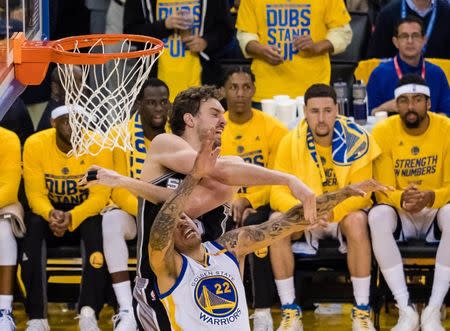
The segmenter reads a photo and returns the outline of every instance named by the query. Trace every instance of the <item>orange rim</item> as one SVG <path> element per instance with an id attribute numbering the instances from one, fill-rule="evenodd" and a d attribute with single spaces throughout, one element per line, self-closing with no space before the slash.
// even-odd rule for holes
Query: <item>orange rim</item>
<path id="1" fill-rule="evenodd" d="M 164 48 L 164 43 L 160 40 L 156 38 L 146 36 L 127 34 L 101 34 L 74 36 L 52 41 L 31 41 L 26 39 L 23 33 L 18 33 L 13 39 L 15 73 L 16 79 L 25 85 L 37 85 L 41 83 L 44 78 L 50 62 L 62 64 L 92 65 L 99 64 L 103 64 L 111 60 L 116 59 L 138 58 L 145 56 L 150 56 L 162 52 Z M 71 52 L 76 48 L 83 49 L 97 45 L 111 45 L 126 40 L 136 43 L 145 44 L 152 44 L 153 46 L 147 49 L 120 53 L 85 53 Z"/>
<path id="2" fill-rule="evenodd" d="M 156 38 L 146 36 L 127 34 L 95 34 L 93 35 L 74 36 L 60 39 L 52 42 L 52 46 L 53 51 L 52 58 L 52 62 L 67 64 L 101 64 L 113 59 L 138 58 L 136 57 L 147 56 L 161 52 L 163 50 L 164 46 L 163 42 Z M 144 44 L 151 44 L 154 46 L 145 50 L 143 50 L 119 53 L 108 53 L 104 54 L 92 53 L 75 53 L 71 52 L 76 46 L 80 49 L 90 47 L 96 45 L 111 45 L 126 40 L 132 42 Z M 73 63 L 72 60 L 77 57 L 80 61 L 79 63 Z M 105 61 L 96 62 L 102 57 Z M 101 40 L 102 43 L 97 43 Z"/>

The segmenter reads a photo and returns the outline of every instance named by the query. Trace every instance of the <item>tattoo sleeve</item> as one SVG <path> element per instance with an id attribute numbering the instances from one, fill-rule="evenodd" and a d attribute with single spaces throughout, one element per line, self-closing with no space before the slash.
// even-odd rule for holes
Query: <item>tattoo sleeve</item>
<path id="1" fill-rule="evenodd" d="M 174 192 L 164 204 L 157 215 L 150 231 L 150 249 L 157 251 L 161 251 L 167 248 L 172 242 L 174 229 L 176 225 L 176 221 L 180 214 L 184 211 L 186 203 L 195 186 L 200 180 L 191 176 L 187 176 L 182 182 L 175 192 Z"/>
<path id="2" fill-rule="evenodd" d="M 291 234 L 295 232 L 304 230 L 310 223 L 304 219 L 303 206 L 299 203 L 277 218 L 254 226 L 246 226 L 226 233 L 217 240 L 223 246 L 232 251 L 237 255 L 242 256 L 256 250 L 270 245 L 275 241 Z M 317 199 L 318 216 L 324 216 L 333 208 L 342 201 L 352 196 L 351 191 L 347 187 L 339 190 L 319 196 Z"/>

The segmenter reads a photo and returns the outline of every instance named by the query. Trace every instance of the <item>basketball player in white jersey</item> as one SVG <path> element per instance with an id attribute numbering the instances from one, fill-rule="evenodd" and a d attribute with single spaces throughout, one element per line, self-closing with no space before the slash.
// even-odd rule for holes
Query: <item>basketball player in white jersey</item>
<path id="1" fill-rule="evenodd" d="M 170 196 L 170 189 L 175 190 L 192 168 L 202 140 L 210 130 L 214 129 L 214 144 L 220 147 L 222 131 L 225 125 L 224 110 L 219 101 L 222 96 L 219 90 L 211 86 L 202 86 L 188 89 L 178 94 L 175 99 L 169 119 L 172 134 L 160 134 L 152 140 L 152 145 L 147 154 L 146 160 L 143 166 L 140 180 L 124 177 L 104 169 L 99 169 L 89 177 L 96 184 L 124 187 L 142 198 L 139 203 L 138 222 L 138 254 L 137 276 L 133 293 L 135 301 L 135 311 L 140 330 L 149 330 L 158 329 L 162 331 L 170 331 L 170 323 L 163 307 L 157 298 L 153 286 L 155 278 L 149 264 L 148 249 L 150 229 L 162 203 Z M 217 162 L 214 173 L 200 183 L 193 192 L 186 211 L 190 217 L 198 219 L 196 223 L 202 230 L 202 240 L 215 240 L 229 228 L 228 208 L 223 204 L 231 199 L 236 187 L 258 185 L 287 185 L 295 196 L 305 205 L 305 219 L 312 221 L 316 220 L 315 195 L 310 189 L 294 176 L 246 163 L 238 157 L 221 157 Z"/>
<path id="2" fill-rule="evenodd" d="M 214 128 L 202 141 L 202 143 L 192 170 L 161 208 L 155 219 L 150 232 L 149 254 L 151 267 L 157 277 L 156 289 L 169 317 L 172 330 L 196 331 L 217 330 L 250 330 L 245 292 L 239 267 L 239 263 L 247 254 L 264 247 L 270 246 L 274 241 L 311 226 L 310 222 L 304 220 L 303 207 L 298 205 L 276 219 L 258 225 L 242 227 L 225 233 L 215 241 L 202 243 L 197 226 L 184 212 L 186 205 L 196 185 L 215 171 L 215 165 L 220 149 L 214 145 Z M 364 182 L 348 186 L 340 190 L 317 197 L 317 216 L 322 217 L 338 203 L 351 196 L 365 195 L 370 192 L 387 190 L 388 189 L 372 179 Z M 321 226 L 326 226 L 326 222 L 321 222 Z"/>

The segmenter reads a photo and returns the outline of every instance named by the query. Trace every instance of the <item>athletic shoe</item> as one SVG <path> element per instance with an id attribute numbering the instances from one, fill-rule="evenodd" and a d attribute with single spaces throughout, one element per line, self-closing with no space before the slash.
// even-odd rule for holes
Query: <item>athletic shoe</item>
<path id="1" fill-rule="evenodd" d="M 12 315 L 12 311 L 8 309 L 0 309 L 0 330 L 5 331 L 15 331 L 16 329 L 14 319 Z"/>
<path id="2" fill-rule="evenodd" d="M 399 318 L 397 324 L 390 330 L 393 331 L 419 331 L 420 327 L 419 322 L 419 315 L 416 310 L 415 306 L 409 305 L 407 307 L 403 309 L 399 308 Z"/>
<path id="3" fill-rule="evenodd" d="M 359 306 L 353 306 L 351 314 L 352 320 L 352 330 L 355 331 L 376 331 L 370 318 L 370 306 L 366 305 L 363 305 Z"/>
<path id="4" fill-rule="evenodd" d="M 113 316 L 112 319 L 114 327 L 113 330 L 116 331 L 136 331 L 137 329 L 137 324 L 134 316 L 133 311 L 125 310 L 120 310 L 119 313 Z"/>
<path id="5" fill-rule="evenodd" d="M 282 319 L 279 327 L 276 331 L 303 331 L 302 316 L 302 312 L 300 306 L 294 303 L 295 304 L 285 305 L 281 306 L 282 314 Z"/>
<path id="6" fill-rule="evenodd" d="M 270 310 L 256 310 L 255 313 L 250 316 L 250 319 L 253 319 L 253 331 L 273 331 L 273 320 L 271 315 Z"/>
<path id="7" fill-rule="evenodd" d="M 441 318 L 441 313 L 440 308 L 436 308 L 431 306 L 428 306 L 423 309 L 421 316 L 421 330 L 424 331 L 445 331 L 445 328 L 442 326 L 440 316 Z"/>
<path id="8" fill-rule="evenodd" d="M 80 331 L 100 331 L 97 324 L 97 320 L 95 314 L 95 312 L 91 307 L 85 306 L 81 308 L 80 313 L 76 318 L 79 319 L 79 327 Z"/>
<path id="9" fill-rule="evenodd" d="M 47 319 L 32 319 L 27 322 L 27 329 L 24 331 L 49 331 L 50 329 L 50 327 Z"/>

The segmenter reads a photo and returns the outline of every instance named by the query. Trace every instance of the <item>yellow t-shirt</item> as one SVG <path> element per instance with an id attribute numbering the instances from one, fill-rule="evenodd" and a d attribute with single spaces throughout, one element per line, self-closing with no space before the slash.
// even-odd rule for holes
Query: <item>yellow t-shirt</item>
<path id="1" fill-rule="evenodd" d="M 313 159 L 310 155 L 300 158 L 302 146 L 293 144 L 297 140 L 292 138 L 298 134 L 298 130 L 293 130 L 286 135 L 280 142 L 275 162 L 274 169 L 286 173 L 294 175 L 313 190 L 315 194 L 320 195 L 324 193 L 323 181 L 321 177 L 320 172 Z M 331 192 L 350 184 L 356 183 L 373 178 L 373 171 L 372 162 L 363 163 L 362 167 L 358 167 L 358 161 L 354 161 L 350 167 L 357 167 L 355 171 L 351 171 L 349 175 L 345 178 L 339 178 L 336 169 L 334 168 L 337 186 L 327 187 L 327 192 Z M 270 204 L 272 209 L 276 211 L 285 212 L 300 202 L 292 194 L 288 186 L 274 185 L 271 190 L 270 197 Z M 370 196 L 364 197 L 351 197 L 341 202 L 333 208 L 333 221 L 339 222 L 345 218 L 349 213 L 366 208 L 371 206 Z M 324 169 L 326 174 L 327 165 L 332 161 L 326 160 Z M 367 154 L 372 159 L 377 153 L 372 150 L 373 155 Z M 331 159 L 331 155 L 322 150 L 323 154 L 327 154 L 327 158 Z M 298 141 L 306 140 L 306 137 L 300 136 Z M 369 144 L 375 143 L 369 135 Z M 320 150 L 320 146 L 315 143 L 316 151 Z M 294 155 L 295 151 L 299 151 L 299 155 Z M 334 178 L 330 181 L 334 184 Z M 361 157 L 360 161 L 364 161 Z M 379 149 L 376 146 L 375 150 Z M 332 166 L 337 167 L 337 165 Z"/>
<path id="2" fill-rule="evenodd" d="M 0 208 L 2 208 L 18 201 L 18 192 L 21 176 L 21 150 L 20 141 L 17 135 L 13 132 L 0 127 L 0 137 L 2 144 L 0 151 Z"/>
<path id="3" fill-rule="evenodd" d="M 382 151 L 381 155 L 374 163 L 374 177 L 382 183 L 394 187 L 396 191 L 388 192 L 388 198 L 381 194 L 376 194 L 378 202 L 388 204 L 400 209 L 403 190 L 410 184 L 415 184 L 422 190 L 432 190 L 436 193 L 433 208 L 440 208 L 450 201 L 450 120 L 445 116 L 428 112 L 430 123 L 426 132 L 419 136 L 411 136 L 404 131 L 399 115 L 392 116 L 376 125 L 372 133 Z"/>
<path id="4" fill-rule="evenodd" d="M 150 141 L 144 135 L 143 127 L 141 123 L 140 116 L 136 113 L 129 122 L 129 126 L 132 137 L 132 144 L 133 150 L 129 152 L 125 152 L 119 148 L 114 149 L 113 154 L 114 170 L 123 175 L 138 179 L 140 178 L 140 176 L 147 152 L 150 146 Z M 111 198 L 114 204 L 131 215 L 136 216 L 137 214 L 138 204 L 137 197 L 124 188 L 117 187 L 112 190 Z"/>
<path id="5" fill-rule="evenodd" d="M 171 101 L 173 101 L 176 95 L 181 91 L 193 86 L 201 86 L 201 66 L 199 56 L 190 52 L 182 41 L 179 33 L 175 33 L 164 39 L 165 49 L 158 61 L 158 78 L 164 81 L 168 86 L 170 91 Z M 200 30 L 201 20 L 201 11 L 200 0 L 157 0 L 157 20 L 164 20 L 169 16 L 182 9 L 190 12 L 194 17 L 194 23 L 192 29 L 192 35 L 198 35 Z"/>
<path id="6" fill-rule="evenodd" d="M 320 158 L 326 178 L 326 180 L 322 183 L 323 193 L 333 192 L 339 189 L 336 174 L 334 170 L 332 159 L 332 146 L 326 147 L 322 146 L 316 143 L 316 150 Z"/>
<path id="7" fill-rule="evenodd" d="M 225 113 L 226 125 L 222 135 L 222 145 L 221 147 L 222 155 L 234 155 L 242 157 L 246 162 L 272 169 L 274 165 L 278 145 L 280 141 L 288 131 L 286 127 L 276 119 L 258 110 L 253 110 L 253 117 L 247 123 L 241 124 L 237 124 L 230 121 L 228 112 Z M 270 188 L 263 186 L 255 186 L 251 187 L 242 187 L 238 193 L 239 197 L 246 197 L 251 203 L 253 208 L 257 208 L 268 203 L 269 199 Z"/>
<path id="8" fill-rule="evenodd" d="M 108 149 L 96 156 L 84 155 L 77 158 L 71 157 L 59 150 L 56 144 L 56 129 L 49 129 L 34 134 L 28 138 L 24 145 L 23 160 L 25 189 L 27 198 L 33 212 L 48 220 L 49 212 L 53 209 L 63 208 L 70 211 L 72 218 L 72 224 L 69 230 L 73 231 L 87 218 L 99 214 L 108 202 L 110 195 L 110 189 L 104 186 L 96 185 L 88 189 L 80 189 L 77 183 L 84 175 L 91 165 L 98 165 L 109 169 L 113 168 L 112 159 L 112 154 Z"/>
<path id="9" fill-rule="evenodd" d="M 286 94 L 292 97 L 304 95 L 307 88 L 315 83 L 329 83 L 331 70 L 328 52 L 320 56 L 308 57 L 292 48 L 294 36 L 309 35 L 316 42 L 325 39 L 329 29 L 342 26 L 350 22 L 350 17 L 347 11 L 343 0 L 242 0 L 240 4 L 236 26 L 238 30 L 258 35 L 260 44 L 280 47 L 284 61 L 281 65 L 274 66 L 256 57 L 253 61 L 251 68 L 256 77 L 256 93 L 254 97 L 255 101 L 272 97 L 277 94 Z"/>

